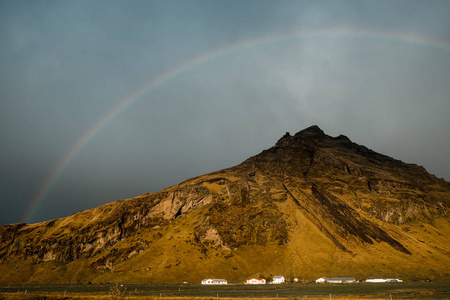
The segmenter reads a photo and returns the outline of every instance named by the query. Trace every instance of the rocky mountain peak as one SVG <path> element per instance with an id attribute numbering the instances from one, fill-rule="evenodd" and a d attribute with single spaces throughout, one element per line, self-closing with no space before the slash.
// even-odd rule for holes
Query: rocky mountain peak
<path id="1" fill-rule="evenodd" d="M 401 276 L 407 278 L 448 279 L 450 219 L 450 184 L 431 175 L 422 167 L 401 162 L 357 144 L 344 135 L 333 137 L 327 135 L 315 124 L 293 135 L 286 133 L 274 146 L 233 167 L 193 178 L 161 191 L 111 203 L 64 218 L 30 225 L 22 224 L 0 226 L 0 283 L 39 283 L 114 282 L 118 279 L 138 283 L 175 283 L 181 281 L 198 282 L 207 276 L 222 277 L 239 282 L 250 276 L 268 275 L 282 272 L 312 280 L 324 275 L 340 276 L 343 269 L 360 278 Z"/>
<path id="2" fill-rule="evenodd" d="M 293 146 L 302 146 L 307 144 L 312 145 L 318 144 L 324 141 L 331 141 L 333 138 L 325 134 L 317 125 L 313 125 L 296 133 L 293 137 L 288 131 L 277 143 L 276 146 L 280 147 Z"/>
<path id="3" fill-rule="evenodd" d="M 320 139 L 326 136 L 324 132 L 316 125 L 314 125 L 300 131 L 294 135 L 294 137 L 301 138 L 316 138 Z"/>

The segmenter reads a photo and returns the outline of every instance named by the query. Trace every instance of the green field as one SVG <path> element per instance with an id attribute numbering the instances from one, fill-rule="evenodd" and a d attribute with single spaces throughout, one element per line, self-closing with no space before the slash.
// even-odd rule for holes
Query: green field
<path id="1" fill-rule="evenodd" d="M 450 281 L 440 281 L 438 282 L 414 282 L 370 284 L 366 283 L 344 284 L 315 284 L 311 283 L 272 285 L 237 285 L 215 286 L 189 285 L 136 285 L 130 284 L 122 285 L 126 290 L 126 298 L 132 299 L 137 298 L 171 298 L 175 297 L 215 299 L 220 298 L 288 298 L 294 299 L 301 298 L 336 298 L 395 299 L 450 299 Z M 53 299 L 57 299 L 74 299 L 78 297 L 82 299 L 109 297 L 111 293 L 111 285 L 105 284 L 99 285 L 95 284 L 83 285 L 0 285 L 0 298 L 11 299 Z"/>

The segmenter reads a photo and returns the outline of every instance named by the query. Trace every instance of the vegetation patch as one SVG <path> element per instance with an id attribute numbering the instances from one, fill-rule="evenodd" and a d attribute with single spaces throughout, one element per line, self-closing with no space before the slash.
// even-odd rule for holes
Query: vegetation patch
<path id="1" fill-rule="evenodd" d="M 204 237 L 210 227 L 215 228 L 225 244 L 229 246 L 232 250 L 244 245 L 265 245 L 273 242 L 282 245 L 288 242 L 288 232 L 287 223 L 283 217 L 283 215 L 274 204 L 265 203 L 261 204 L 250 204 L 239 206 L 232 205 L 222 202 L 216 202 L 210 209 L 206 215 L 205 222 L 196 228 L 197 236 Z"/>

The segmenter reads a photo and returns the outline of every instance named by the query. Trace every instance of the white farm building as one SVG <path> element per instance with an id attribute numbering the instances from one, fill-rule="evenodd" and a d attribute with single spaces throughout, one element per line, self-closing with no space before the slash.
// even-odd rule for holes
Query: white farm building
<path id="1" fill-rule="evenodd" d="M 356 282 L 356 279 L 352 277 L 323 277 L 316 280 L 316 283 L 351 283 Z"/>
<path id="2" fill-rule="evenodd" d="M 273 279 L 274 280 L 270 283 L 274 284 L 278 284 L 285 283 L 285 280 L 284 276 L 274 276 Z"/>
<path id="3" fill-rule="evenodd" d="M 216 285 L 227 284 L 227 280 L 223 279 L 203 279 L 202 282 L 202 284 L 207 285 Z"/>
<path id="4" fill-rule="evenodd" d="M 371 283 L 388 283 L 388 282 L 390 283 L 403 282 L 402 280 L 398 279 L 367 279 L 366 282 Z"/>
<path id="5" fill-rule="evenodd" d="M 262 278 L 249 278 L 251 279 L 247 279 L 245 284 L 266 284 L 266 280 Z"/>

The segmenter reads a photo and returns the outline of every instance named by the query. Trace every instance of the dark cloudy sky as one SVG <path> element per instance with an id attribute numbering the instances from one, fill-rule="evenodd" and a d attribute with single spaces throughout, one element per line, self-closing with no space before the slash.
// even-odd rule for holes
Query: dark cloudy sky
<path id="1" fill-rule="evenodd" d="M 357 143 L 406 162 L 422 165 L 431 173 L 449 180 L 450 172 L 450 1 L 427 0 L 327 1 L 210 0 L 206 1 L 69 0 L 47 1 L 0 0 L 0 223 L 35 222 L 62 217 L 112 201 L 158 191 L 192 177 L 235 165 L 271 146 L 287 131 L 295 133 L 315 123 L 331 136 L 344 134 Z"/>

